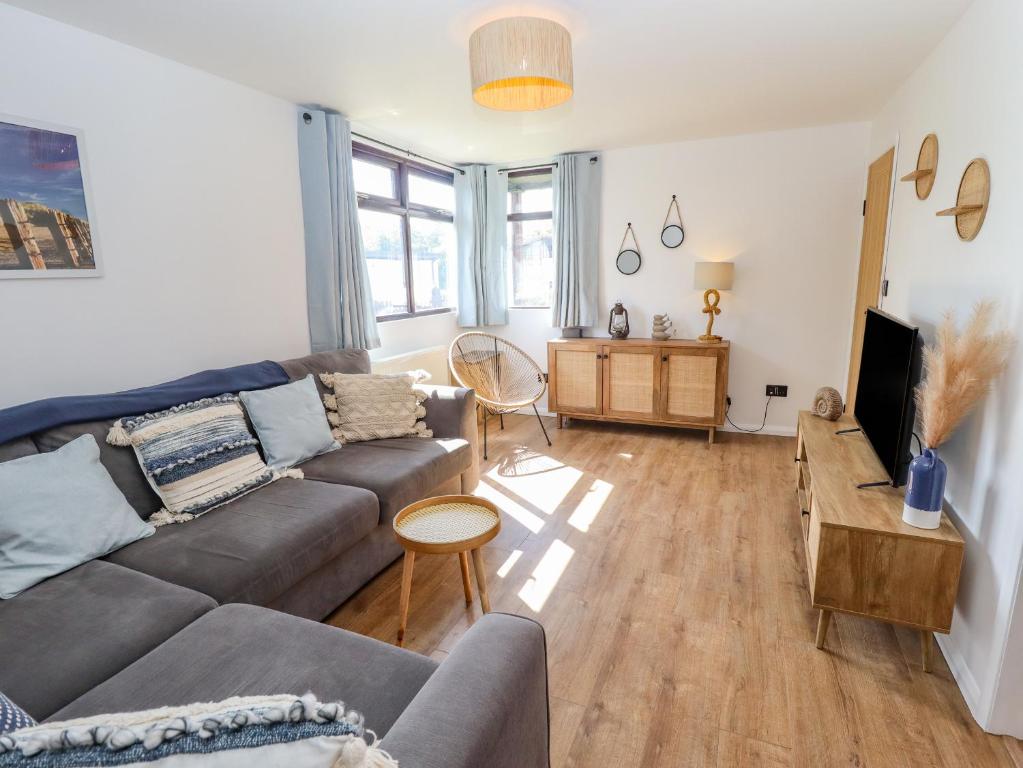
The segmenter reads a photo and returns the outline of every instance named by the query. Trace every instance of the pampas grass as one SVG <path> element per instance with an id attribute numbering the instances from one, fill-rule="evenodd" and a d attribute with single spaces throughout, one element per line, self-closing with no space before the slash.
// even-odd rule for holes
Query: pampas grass
<path id="1" fill-rule="evenodd" d="M 1014 341 L 1010 332 L 990 332 L 994 310 L 993 302 L 980 302 L 975 306 L 971 317 L 962 333 L 957 332 L 954 316 L 947 312 L 938 330 L 936 344 L 924 350 L 923 359 L 926 378 L 915 394 L 922 426 L 923 441 L 929 448 L 935 448 L 944 443 L 963 419 L 990 389 L 993 382 L 1007 367 L 1008 357 Z"/>

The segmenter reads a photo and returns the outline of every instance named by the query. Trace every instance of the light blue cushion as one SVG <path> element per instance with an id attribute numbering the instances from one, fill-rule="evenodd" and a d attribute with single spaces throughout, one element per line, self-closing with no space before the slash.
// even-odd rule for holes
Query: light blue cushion
<path id="1" fill-rule="evenodd" d="M 7 599 L 44 580 L 153 534 L 155 529 L 141 520 L 100 462 L 99 448 L 92 434 L 86 434 L 51 452 L 32 455 L 0 464 L 0 598 Z"/>
<path id="2" fill-rule="evenodd" d="M 331 429 L 312 374 L 303 379 L 284 385 L 262 390 L 240 392 L 239 396 L 257 433 L 267 465 L 276 470 L 284 470 L 313 457 L 340 448 L 331 433 Z"/>

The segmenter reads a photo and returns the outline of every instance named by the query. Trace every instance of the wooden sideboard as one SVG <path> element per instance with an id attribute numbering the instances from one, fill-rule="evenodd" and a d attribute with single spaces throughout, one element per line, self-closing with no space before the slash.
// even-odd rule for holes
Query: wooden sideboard
<path id="1" fill-rule="evenodd" d="M 557 339 L 548 342 L 548 410 L 557 415 L 560 429 L 565 417 L 708 429 L 709 441 L 713 444 L 716 428 L 722 426 L 725 419 L 730 342 L 705 343 L 694 340 L 610 339 Z"/>
<path id="2" fill-rule="evenodd" d="M 859 426 L 849 414 L 836 421 L 826 421 L 806 411 L 799 413 L 795 465 L 796 484 L 812 607 L 820 610 L 816 642 L 823 649 L 832 612 L 842 612 L 920 629 L 923 669 L 929 671 L 933 632 L 949 633 L 964 554 L 964 542 L 946 514 L 937 530 L 918 529 L 901 521 L 904 490 L 886 486 L 857 489 L 857 484 L 883 480 L 887 474 L 861 431 L 838 435 L 835 431 Z"/>

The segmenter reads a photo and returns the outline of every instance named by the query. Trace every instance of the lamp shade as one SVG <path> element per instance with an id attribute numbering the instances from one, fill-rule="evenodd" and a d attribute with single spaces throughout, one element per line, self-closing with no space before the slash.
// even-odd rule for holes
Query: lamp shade
<path id="1" fill-rule="evenodd" d="M 713 289 L 728 290 L 732 288 L 734 276 L 734 262 L 696 262 L 694 273 L 694 288 L 701 290 Z"/>
<path id="2" fill-rule="evenodd" d="M 493 21 L 474 31 L 469 42 L 470 62 L 473 96 L 476 102 L 488 108 L 507 111 L 532 111 L 554 107 L 568 100 L 573 94 L 573 71 L 570 33 L 555 21 L 533 17 L 512 17 Z"/>

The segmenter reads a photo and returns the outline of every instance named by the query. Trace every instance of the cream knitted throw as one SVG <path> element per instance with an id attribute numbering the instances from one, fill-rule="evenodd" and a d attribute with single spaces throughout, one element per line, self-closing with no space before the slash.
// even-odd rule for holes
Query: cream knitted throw
<path id="1" fill-rule="evenodd" d="M 359 374 L 325 373 L 320 375 L 320 380 L 334 393 L 323 397 L 334 438 L 340 442 L 352 442 L 408 436 L 433 437 L 422 418 L 427 414 L 422 402 L 427 395 L 413 386 L 420 380 L 417 374 Z"/>

